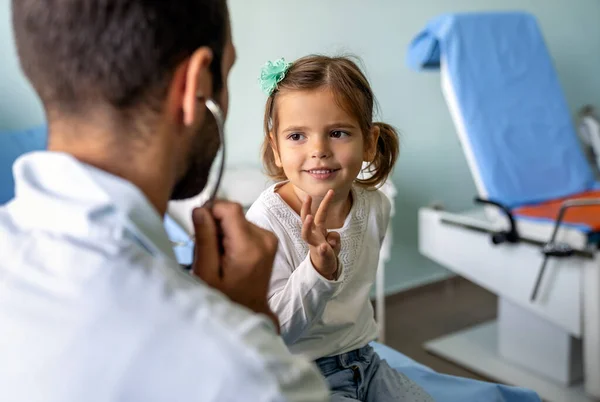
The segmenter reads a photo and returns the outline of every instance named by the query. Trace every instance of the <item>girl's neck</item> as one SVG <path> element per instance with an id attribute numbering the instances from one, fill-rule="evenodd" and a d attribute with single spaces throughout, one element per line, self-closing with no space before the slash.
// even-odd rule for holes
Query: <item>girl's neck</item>
<path id="1" fill-rule="evenodd" d="M 328 209 L 326 224 L 326 229 L 338 229 L 342 227 L 352 207 L 352 193 L 350 189 L 342 190 L 337 189 L 330 203 Z M 276 190 L 282 198 L 294 211 L 300 215 L 303 203 L 309 195 L 291 183 L 287 182 Z M 324 197 L 312 197 L 311 208 L 311 215 L 315 215 Z"/>

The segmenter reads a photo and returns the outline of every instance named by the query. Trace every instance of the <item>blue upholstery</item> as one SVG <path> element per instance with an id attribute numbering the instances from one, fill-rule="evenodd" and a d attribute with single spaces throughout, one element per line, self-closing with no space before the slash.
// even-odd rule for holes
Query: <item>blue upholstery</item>
<path id="1" fill-rule="evenodd" d="M 433 398 L 437 402 L 537 402 L 541 402 L 539 396 L 533 392 L 522 388 L 458 377 L 439 373 L 411 359 L 399 352 L 387 346 L 374 342 L 372 346 L 382 359 L 386 360 L 391 367 L 402 373 L 425 389 Z"/>
<path id="2" fill-rule="evenodd" d="M 514 207 L 565 197 L 593 189 L 595 185 L 593 173 L 579 144 L 568 107 L 550 56 L 535 18 L 527 13 L 515 12 L 450 13 L 433 19 L 415 37 L 407 52 L 407 64 L 417 70 L 439 68 L 442 60 L 447 70 L 476 165 L 489 199 Z"/>
<path id="3" fill-rule="evenodd" d="M 0 205 L 4 204 L 14 197 L 14 182 L 12 172 L 12 165 L 17 158 L 24 153 L 31 151 L 42 150 L 46 148 L 47 138 L 47 130 L 46 126 L 42 126 L 24 130 L 0 132 Z"/>
<path id="4" fill-rule="evenodd" d="M 170 240 L 179 244 L 173 247 L 178 262 L 182 265 L 188 266 L 193 263 L 194 245 L 186 231 L 172 218 L 168 215 L 166 215 L 164 220 L 165 224 L 165 228 L 169 236 Z"/>

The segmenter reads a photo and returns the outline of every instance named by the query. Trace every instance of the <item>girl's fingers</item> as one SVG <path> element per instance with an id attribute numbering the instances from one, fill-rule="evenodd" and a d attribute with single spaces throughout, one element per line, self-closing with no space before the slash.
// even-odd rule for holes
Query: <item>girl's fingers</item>
<path id="1" fill-rule="evenodd" d="M 312 200 L 310 196 L 307 196 L 305 200 L 303 201 L 301 209 L 301 218 L 302 222 L 304 222 L 306 218 L 310 213 L 311 209 Z"/>
<path id="2" fill-rule="evenodd" d="M 315 225 L 320 228 L 325 226 L 327 215 L 329 205 L 334 195 L 334 190 L 329 190 L 321 202 L 315 216 Z"/>

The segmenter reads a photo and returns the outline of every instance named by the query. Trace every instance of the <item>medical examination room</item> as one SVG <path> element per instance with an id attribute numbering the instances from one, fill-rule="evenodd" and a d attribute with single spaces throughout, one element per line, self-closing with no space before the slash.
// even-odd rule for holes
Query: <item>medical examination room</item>
<path id="1" fill-rule="evenodd" d="M 292 401 L 587 402 L 600 400 L 600 0 L 179 0 L 173 3 L 138 0 L 0 0 L 0 329 L 0 401 Z"/>

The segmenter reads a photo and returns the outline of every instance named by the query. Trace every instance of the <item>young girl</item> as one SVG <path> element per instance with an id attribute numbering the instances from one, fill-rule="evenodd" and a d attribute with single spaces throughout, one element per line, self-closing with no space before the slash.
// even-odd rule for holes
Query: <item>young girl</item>
<path id="1" fill-rule="evenodd" d="M 261 83 L 268 96 L 264 122 L 265 136 L 262 155 L 267 174 L 279 182 L 264 191 L 246 214 L 249 220 L 277 235 L 280 241 L 274 265 L 269 295 L 270 306 L 279 318 L 282 336 L 291 351 L 314 359 L 329 383 L 335 400 L 396 401 L 431 401 L 430 397 L 417 385 L 387 365 L 368 344 L 376 338 L 377 328 L 369 295 L 375 278 L 380 249 L 387 228 L 391 203 L 376 187 L 384 182 L 391 172 L 398 155 L 398 135 L 390 125 L 373 122 L 374 96 L 367 80 L 355 63 L 346 58 L 310 56 L 289 64 L 282 59 L 266 65 L 262 72 Z M 361 178 L 364 163 L 368 163 L 368 178 Z"/>

